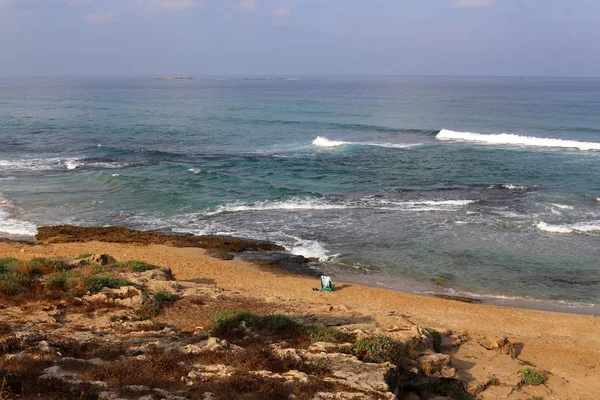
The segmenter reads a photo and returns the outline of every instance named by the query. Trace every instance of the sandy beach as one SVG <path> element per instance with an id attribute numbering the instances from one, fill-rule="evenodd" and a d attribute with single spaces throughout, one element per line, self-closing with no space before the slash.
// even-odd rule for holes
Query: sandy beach
<path id="1" fill-rule="evenodd" d="M 314 317 L 322 319 L 333 325 L 374 326 L 391 331 L 396 327 L 411 324 L 434 327 L 449 338 L 462 334 L 474 339 L 459 347 L 448 351 L 454 366 L 467 386 L 473 387 L 492 376 L 499 377 L 500 381 L 518 383 L 519 370 L 527 365 L 548 372 L 548 384 L 527 389 L 526 394 L 547 399 L 600 399 L 600 321 L 598 317 L 476 304 L 434 298 L 352 284 L 339 284 L 333 293 L 322 293 L 311 290 L 318 285 L 318 280 L 272 271 L 265 271 L 249 263 L 235 260 L 225 261 L 207 256 L 202 248 L 179 248 L 162 245 L 147 245 L 94 242 L 84 243 L 63 243 L 31 246 L 18 243 L 0 243 L 0 257 L 13 257 L 25 260 L 34 257 L 71 257 L 83 253 L 107 253 L 119 260 L 140 260 L 171 268 L 177 281 L 201 281 L 214 283 L 216 287 L 259 298 L 291 311 L 291 315 L 301 318 Z M 507 337 L 515 347 L 516 359 L 486 350 L 476 339 L 484 337 Z M 521 390 L 518 394 L 509 384 L 482 392 L 481 398 L 527 399 Z"/>

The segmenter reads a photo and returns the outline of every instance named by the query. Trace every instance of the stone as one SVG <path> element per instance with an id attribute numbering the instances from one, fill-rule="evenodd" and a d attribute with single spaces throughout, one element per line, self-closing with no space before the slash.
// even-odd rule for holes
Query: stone
<path id="1" fill-rule="evenodd" d="M 173 294 L 177 294 L 179 290 L 180 286 L 176 281 L 159 281 L 151 280 L 147 282 L 146 281 L 145 286 L 148 291 L 152 293 L 161 292 L 167 292 Z"/>
<path id="2" fill-rule="evenodd" d="M 509 355 L 513 358 L 515 358 L 515 352 L 514 345 L 505 337 L 491 337 L 487 336 L 478 339 L 478 343 L 485 348 L 489 350 L 497 351 L 502 354 Z"/>
<path id="3" fill-rule="evenodd" d="M 455 370 L 451 367 L 450 356 L 439 353 L 435 353 L 433 354 L 429 354 L 421 357 L 417 360 L 419 364 L 421 369 L 426 376 L 432 376 L 448 378 L 455 376 Z"/>

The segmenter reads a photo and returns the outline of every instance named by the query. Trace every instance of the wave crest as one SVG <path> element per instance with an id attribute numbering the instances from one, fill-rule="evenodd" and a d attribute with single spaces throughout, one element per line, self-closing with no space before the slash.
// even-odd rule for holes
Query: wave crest
<path id="1" fill-rule="evenodd" d="M 537 228 L 543 231 L 553 233 L 567 234 L 572 233 L 588 233 L 598 231 L 600 231 L 600 221 L 591 221 L 583 223 L 570 224 L 560 225 L 556 225 L 548 224 L 543 221 L 537 224 Z"/>
<path id="2" fill-rule="evenodd" d="M 583 142 L 571 140 L 548 138 L 543 138 L 504 133 L 500 134 L 484 134 L 468 132 L 460 132 L 443 129 L 436 135 L 437 140 L 454 141 L 459 141 L 472 142 L 493 145 L 513 145 L 539 147 L 568 148 L 578 149 L 582 151 L 600 151 L 600 143 L 596 142 Z"/>
<path id="3" fill-rule="evenodd" d="M 323 147 L 338 147 L 344 145 L 370 146 L 378 147 L 393 148 L 409 148 L 416 147 L 421 145 L 421 143 L 404 144 L 390 143 L 363 142 L 336 141 L 324 137 L 319 136 L 313 140 L 312 144 L 316 146 Z"/>

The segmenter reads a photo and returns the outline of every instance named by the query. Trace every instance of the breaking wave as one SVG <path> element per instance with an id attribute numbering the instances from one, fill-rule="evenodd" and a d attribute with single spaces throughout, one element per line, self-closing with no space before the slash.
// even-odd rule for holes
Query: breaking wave
<path id="1" fill-rule="evenodd" d="M 33 236 L 37 234 L 37 229 L 35 225 L 27 221 L 21 221 L 13 218 L 15 207 L 11 202 L 0 196 L 0 233 L 15 236 Z"/>
<path id="2" fill-rule="evenodd" d="M 225 213 L 262 211 L 295 211 L 361 209 L 377 209 L 391 211 L 455 211 L 461 209 L 465 206 L 475 202 L 474 200 L 421 200 L 399 201 L 382 199 L 367 197 L 368 198 L 352 199 L 337 201 L 329 201 L 321 199 L 294 199 L 278 201 L 266 201 L 251 203 L 232 203 L 220 206 L 213 210 L 205 213 L 204 215 L 209 216 Z"/>
<path id="3" fill-rule="evenodd" d="M 338 147 L 344 145 L 349 145 L 370 146 L 390 148 L 409 148 L 416 147 L 421 145 L 420 143 L 404 144 L 387 143 L 365 142 L 336 141 L 324 137 L 319 136 L 313 140 L 312 144 L 316 146 L 323 147 Z"/>
<path id="4" fill-rule="evenodd" d="M 542 221 L 537 224 L 537 228 L 541 230 L 546 232 L 563 234 L 576 233 L 588 233 L 598 231 L 600 231 L 600 221 L 593 221 L 582 223 L 571 224 L 557 225 L 548 224 Z"/>
<path id="5" fill-rule="evenodd" d="M 456 141 L 462 141 L 471 142 L 494 145 L 514 145 L 539 147 L 570 148 L 577 149 L 584 151 L 596 150 L 600 151 L 600 143 L 596 142 L 583 142 L 571 140 L 548 138 L 543 138 L 504 133 L 500 134 L 484 134 L 468 132 L 460 132 L 443 129 L 436 136 L 437 140 Z"/>

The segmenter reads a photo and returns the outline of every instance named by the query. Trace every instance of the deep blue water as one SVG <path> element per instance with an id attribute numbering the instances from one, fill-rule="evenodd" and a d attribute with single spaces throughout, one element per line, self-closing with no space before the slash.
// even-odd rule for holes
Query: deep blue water
<path id="1" fill-rule="evenodd" d="M 167 81 L 144 78 L 0 78 L 0 231 L 9 237 L 35 235 L 35 227 L 45 224 L 118 225 L 199 234 L 225 234 L 276 240 L 294 253 L 321 257 L 332 274 L 388 286 L 423 291 L 431 290 L 600 304 L 600 79 L 361 77 L 304 77 L 287 81 L 255 81 L 207 79 Z M 438 277 L 448 284 L 442 289 L 430 283 Z"/>

